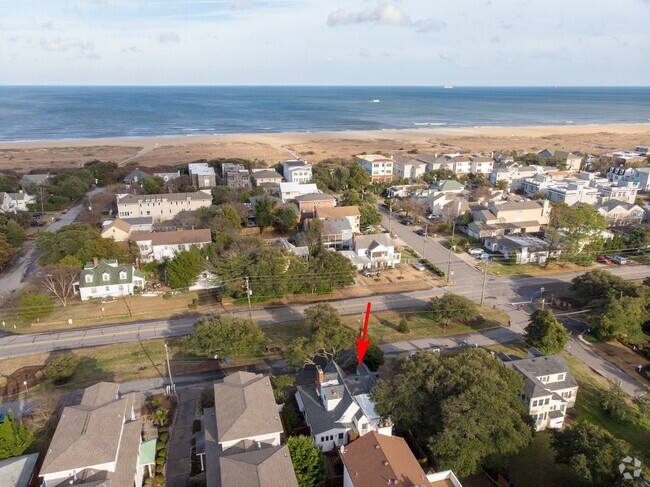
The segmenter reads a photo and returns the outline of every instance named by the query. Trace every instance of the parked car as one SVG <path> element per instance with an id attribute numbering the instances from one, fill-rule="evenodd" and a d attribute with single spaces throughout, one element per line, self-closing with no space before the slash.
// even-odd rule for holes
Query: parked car
<path id="1" fill-rule="evenodd" d="M 404 218 L 400 220 L 400 222 L 402 225 L 409 226 L 413 224 L 413 223 L 410 219 Z"/>
<path id="2" fill-rule="evenodd" d="M 597 262 L 605 264 L 610 264 L 613 262 L 608 257 L 603 255 L 599 255 L 596 259 Z"/>
<path id="3" fill-rule="evenodd" d="M 381 274 L 379 270 L 371 269 L 365 269 L 362 273 L 363 276 L 367 277 L 380 276 Z"/>
<path id="4" fill-rule="evenodd" d="M 629 259 L 622 256 L 613 256 L 609 259 L 613 262 L 617 264 L 622 265 L 629 263 L 630 260 Z"/>
<path id="5" fill-rule="evenodd" d="M 471 255 L 480 255 L 484 253 L 484 250 L 480 248 L 471 248 L 466 251 Z"/>
<path id="6" fill-rule="evenodd" d="M 484 252 L 477 257 L 482 260 L 491 259 L 493 258 L 493 254 L 487 253 Z"/>
<path id="7" fill-rule="evenodd" d="M 426 233 L 425 229 L 417 229 L 415 233 L 421 236 L 425 236 L 426 234 Z"/>
<path id="8" fill-rule="evenodd" d="M 427 267 L 423 264 L 419 262 L 417 262 L 413 264 L 413 266 L 416 270 L 420 271 L 424 271 L 426 268 Z"/>

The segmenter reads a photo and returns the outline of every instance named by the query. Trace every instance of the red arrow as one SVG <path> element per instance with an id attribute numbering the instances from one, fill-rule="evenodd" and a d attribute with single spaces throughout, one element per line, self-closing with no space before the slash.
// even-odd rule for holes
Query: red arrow
<path id="1" fill-rule="evenodd" d="M 358 365 L 361 365 L 362 362 L 369 345 L 370 341 L 367 337 L 367 332 L 370 314 L 371 308 L 371 304 L 372 303 L 368 302 L 364 319 L 364 325 L 362 334 L 361 338 L 356 337 L 357 352 L 358 358 Z"/>

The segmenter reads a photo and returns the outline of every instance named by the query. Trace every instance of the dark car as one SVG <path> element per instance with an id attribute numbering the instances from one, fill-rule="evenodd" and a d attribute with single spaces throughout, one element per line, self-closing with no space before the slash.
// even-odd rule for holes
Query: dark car
<path id="1" fill-rule="evenodd" d="M 401 219 L 400 222 L 402 225 L 409 226 L 410 226 L 414 223 L 409 219 Z"/>
<path id="2" fill-rule="evenodd" d="M 423 229 L 417 229 L 415 233 L 421 236 L 425 236 L 426 235 L 426 231 Z"/>

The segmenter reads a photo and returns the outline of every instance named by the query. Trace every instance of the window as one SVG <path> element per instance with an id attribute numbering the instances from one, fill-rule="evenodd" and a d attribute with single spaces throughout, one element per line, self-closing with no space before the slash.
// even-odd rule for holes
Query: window
<path id="1" fill-rule="evenodd" d="M 96 294 L 97 293 L 97 289 L 98 288 L 95 287 L 91 288 L 91 292 L 92 294 Z"/>
<path id="2" fill-rule="evenodd" d="M 105 289 L 108 293 L 110 290 L 110 286 L 106 286 Z"/>
<path id="3" fill-rule="evenodd" d="M 550 398 L 546 398 L 544 402 L 544 405 L 548 405 L 550 401 Z"/>
<path id="4" fill-rule="evenodd" d="M 562 381 L 565 380 L 565 373 L 560 373 L 562 374 L 558 374 L 558 381 Z"/>
<path id="5" fill-rule="evenodd" d="M 339 433 L 338 438 L 339 436 L 339 440 L 343 440 L 344 438 L 344 433 Z"/>
<path id="6" fill-rule="evenodd" d="M 126 272 L 123 271 L 119 273 L 119 277 L 121 281 L 122 280 L 126 279 Z"/>
<path id="7" fill-rule="evenodd" d="M 545 383 L 548 382 L 548 376 L 543 376 L 542 378 L 541 376 L 541 381 Z"/>
<path id="8" fill-rule="evenodd" d="M 323 442 L 325 441 L 325 437 L 323 436 L 321 436 L 320 441 Z"/>
<path id="9" fill-rule="evenodd" d="M 572 396 L 572 392 L 570 391 L 566 391 L 562 393 L 562 397 L 565 398 L 570 398 Z"/>
<path id="10" fill-rule="evenodd" d="M 86 275 L 85 278 L 85 282 L 88 283 L 92 282 L 92 276 L 90 275 Z"/>
<path id="11" fill-rule="evenodd" d="M 533 400 L 532 405 L 533 409 L 535 407 L 537 407 L 538 402 L 537 400 Z"/>
<path id="12" fill-rule="evenodd" d="M 110 277 L 108 273 L 104 273 L 103 275 L 102 273 L 102 280 L 105 281 L 109 281 Z"/>

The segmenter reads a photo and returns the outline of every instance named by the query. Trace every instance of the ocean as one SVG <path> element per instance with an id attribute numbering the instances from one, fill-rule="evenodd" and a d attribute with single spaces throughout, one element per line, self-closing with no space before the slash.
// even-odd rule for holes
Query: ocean
<path id="1" fill-rule="evenodd" d="M 650 119 L 650 87 L 408 87 L 34 87 L 0 86 L 0 141 L 105 138 L 279 132 L 306 132 L 424 128 L 435 127 L 527 126 L 542 125 L 648 123 Z"/>

